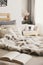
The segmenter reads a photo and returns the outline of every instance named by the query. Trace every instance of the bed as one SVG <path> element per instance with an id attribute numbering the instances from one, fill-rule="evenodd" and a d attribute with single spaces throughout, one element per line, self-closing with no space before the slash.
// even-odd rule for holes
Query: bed
<path id="1" fill-rule="evenodd" d="M 25 47 L 22 47 L 25 46 L 26 43 L 28 45 L 28 44 L 30 41 L 27 41 L 31 39 L 34 40 L 35 43 L 35 39 L 34 39 L 34 36 L 31 37 L 30 35 L 29 38 L 26 38 L 19 33 L 18 33 L 19 32 L 18 30 L 19 30 L 18 28 L 16 29 L 14 27 L 15 20 L 13 24 L 12 21 L 9 23 L 10 19 L 9 19 L 9 14 L 7 13 L 5 14 L 3 13 L 0 14 L 0 16 L 7 16 L 7 19 L 6 18 L 3 19 L 3 17 L 2 18 L 0 18 L 1 23 L 0 24 L 1 26 L 0 26 L 0 31 L 4 31 L 5 34 L 3 36 L 0 37 L 2 39 L 0 40 L 2 42 L 4 40 L 4 45 L 3 44 L 0 46 L 0 56 L 3 56 L 5 54 L 12 51 L 18 51 L 23 53 L 26 53 L 24 52 L 25 51 Z M 33 55 L 31 54 L 33 58 L 31 60 L 27 62 L 27 64 L 26 65 L 35 65 L 36 62 L 37 65 L 43 65 L 43 55 L 40 56 L 40 55 L 37 56 L 37 55 Z M 11 63 L 11 62 L 2 61 L 0 60 L 0 65 L 20 65 L 16 63 Z M 4 19 L 4 23 L 2 23 Z M 29 52 L 31 51 L 28 49 Z M 3 33 L 1 34 L 2 35 Z M 43 37 L 42 40 L 43 40 Z M 15 45 L 16 42 L 16 45 Z M 6 21 L 6 20 L 8 20 Z M 6 22 L 8 22 L 6 23 Z M 10 24 L 8 25 L 8 24 Z M 9 26 L 9 25 L 11 25 Z M 8 29 L 6 30 L 6 29 Z M 14 33 L 14 32 L 16 32 Z M 15 33 L 17 33 L 15 34 Z M 5 41 L 7 41 L 5 42 Z M 3 47 L 1 48 L 1 47 Z M 13 26 L 12 25 L 13 25 Z M 37 39 L 36 39 L 37 40 Z M 1 44 L 1 43 L 0 43 Z M 30 54 L 30 53 L 29 54 Z"/>

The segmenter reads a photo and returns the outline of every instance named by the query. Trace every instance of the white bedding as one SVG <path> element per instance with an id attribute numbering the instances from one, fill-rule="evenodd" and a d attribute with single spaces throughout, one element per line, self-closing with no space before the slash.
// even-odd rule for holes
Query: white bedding
<path id="1" fill-rule="evenodd" d="M 14 50 L 18 51 L 22 52 L 20 51 L 31 54 L 34 53 L 36 53 L 38 55 L 43 55 L 43 40 L 42 42 L 41 38 L 43 39 L 42 37 L 38 37 L 39 36 L 35 37 L 37 36 L 29 36 L 27 39 L 26 37 L 24 41 L 24 39 L 18 40 L 16 38 L 16 42 L 13 38 L 12 40 L 10 35 L 6 35 L 9 37 L 11 38 L 7 38 L 6 36 L 4 38 L 0 39 L 0 48 L 5 48 L 9 50 Z"/>
<path id="2" fill-rule="evenodd" d="M 0 48 L 5 48 L 9 50 L 15 50 L 20 51 L 31 54 L 34 52 L 39 55 L 43 55 L 43 37 L 37 36 L 32 36 L 26 37 L 22 36 L 22 34 L 17 30 L 15 30 L 11 28 L 7 28 L 6 32 L 7 32 L 4 36 L 4 37 L 0 39 Z"/>
<path id="3" fill-rule="evenodd" d="M 28 51 L 31 50 L 30 54 L 34 52 L 38 54 L 39 55 L 43 55 L 43 41 L 41 41 L 41 37 L 35 37 L 37 36 L 32 37 L 32 36 L 26 39 L 26 46 L 25 43 L 23 46 L 22 44 L 22 49 L 24 49 L 23 52 L 26 50 L 28 50 Z M 27 51 L 25 52 L 29 53 Z"/>

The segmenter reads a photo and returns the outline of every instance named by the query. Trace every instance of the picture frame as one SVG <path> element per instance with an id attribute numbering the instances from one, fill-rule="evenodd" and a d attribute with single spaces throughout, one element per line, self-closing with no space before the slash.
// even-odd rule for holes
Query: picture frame
<path id="1" fill-rule="evenodd" d="M 7 6 L 7 0 L 0 0 L 0 7 L 4 7 Z"/>

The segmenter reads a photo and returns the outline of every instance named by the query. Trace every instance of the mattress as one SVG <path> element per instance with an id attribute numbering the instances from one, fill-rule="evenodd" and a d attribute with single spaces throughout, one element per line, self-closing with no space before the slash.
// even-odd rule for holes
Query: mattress
<path id="1" fill-rule="evenodd" d="M 39 56 L 33 56 L 33 58 L 25 64 L 28 65 L 37 65 L 35 64 L 39 65 L 43 65 L 43 57 Z M 19 65 L 21 64 L 14 63 L 3 61 L 0 60 L 0 65 Z M 2 56 L 7 53 L 10 52 L 10 51 L 2 49 L 0 49 L 0 56 Z"/>

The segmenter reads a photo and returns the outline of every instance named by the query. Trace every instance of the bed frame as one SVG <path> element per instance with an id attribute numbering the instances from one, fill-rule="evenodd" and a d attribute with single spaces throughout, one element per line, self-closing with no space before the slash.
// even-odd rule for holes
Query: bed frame
<path id="1" fill-rule="evenodd" d="M 0 13 L 0 21 L 9 21 L 10 19 L 10 14 L 8 13 Z"/>

